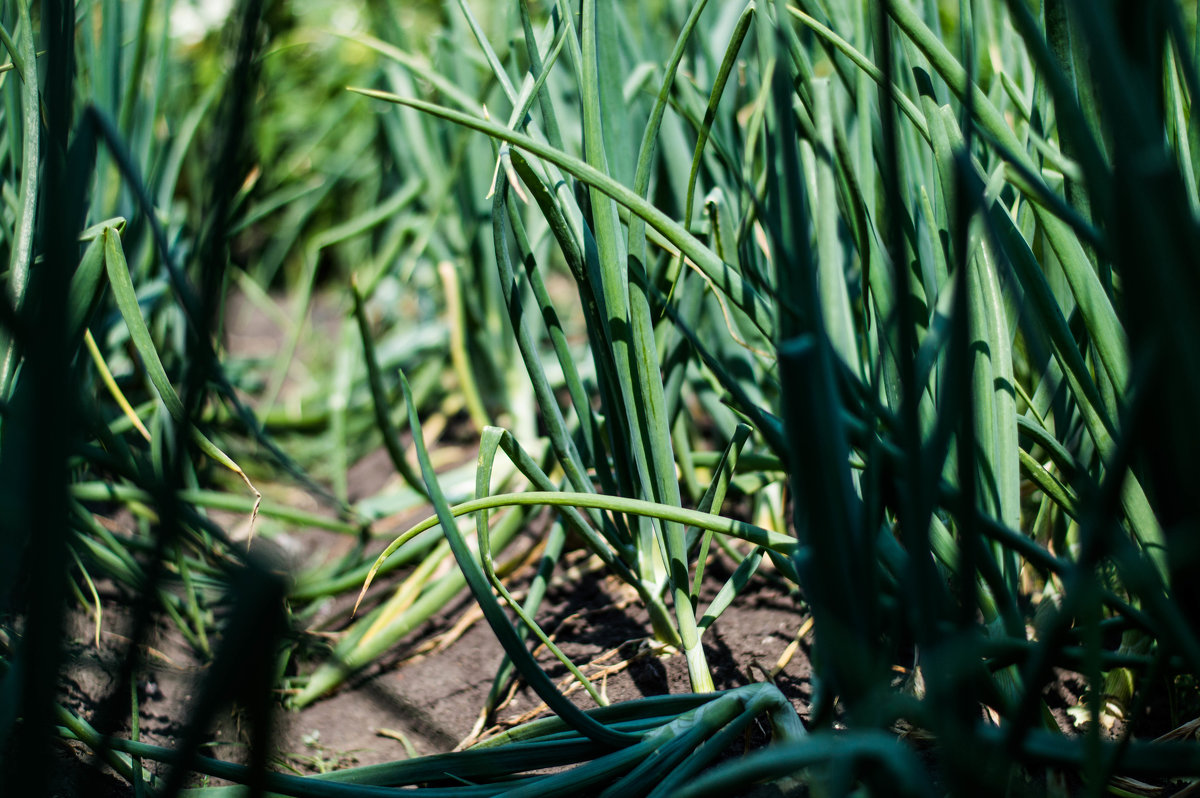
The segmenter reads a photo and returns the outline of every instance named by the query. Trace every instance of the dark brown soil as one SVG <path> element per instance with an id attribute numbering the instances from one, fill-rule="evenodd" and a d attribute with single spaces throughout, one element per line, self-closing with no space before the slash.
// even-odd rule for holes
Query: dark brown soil
<path id="1" fill-rule="evenodd" d="M 487 624 L 478 620 L 452 642 L 431 652 L 412 654 L 419 643 L 448 634 L 475 606 L 465 593 L 382 659 L 329 696 L 300 711 L 277 710 L 275 748 L 280 768 L 305 773 L 407 758 L 406 741 L 417 754 L 446 752 L 470 739 L 504 653 Z M 648 638 L 648 617 L 631 590 L 590 566 L 582 552 L 573 552 L 567 574 L 552 586 L 538 619 L 563 650 L 614 703 L 654 695 L 691 691 L 683 656 L 656 645 Z M 763 578 L 745 598 L 729 608 L 705 636 L 705 650 L 718 690 L 763 680 L 777 663 L 804 620 L 793 600 Z M 162 622 L 141 653 L 137 676 L 141 741 L 168 747 L 178 746 L 208 667 Z M 128 644 L 128 617 L 114 595 L 108 595 L 100 647 L 95 646 L 92 618 L 74 613 L 69 632 L 69 668 L 63 679 L 63 698 L 67 708 L 91 720 L 104 697 L 118 694 L 115 733 L 129 734 L 130 690 L 114 683 Z M 244 759 L 248 737 L 236 708 L 222 709 L 208 739 L 206 754 L 236 762 Z M 809 690 L 807 645 L 800 645 L 774 680 L 805 717 Z M 545 714 L 537 696 L 520 686 L 502 706 L 488 726 L 492 732 Z M 729 573 L 721 561 L 714 559 L 701 603 L 707 602 Z M 556 681 L 567 677 L 567 670 L 542 647 L 537 656 Z M 566 679 L 560 685 L 581 707 L 595 706 L 583 691 Z"/>

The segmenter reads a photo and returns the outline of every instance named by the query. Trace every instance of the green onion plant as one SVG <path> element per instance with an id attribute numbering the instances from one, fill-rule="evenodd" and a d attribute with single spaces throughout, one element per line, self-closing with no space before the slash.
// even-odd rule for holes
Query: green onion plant
<path id="1" fill-rule="evenodd" d="M 1200 776 L 1196 740 L 1142 740 L 1146 708 L 1171 705 L 1182 737 L 1196 713 L 1200 647 L 1195 449 L 1200 448 L 1197 283 L 1200 57 L 1195 10 L 1173 0 L 835 0 L 450 2 L 397 10 L 373 3 L 347 17 L 319 4 L 239 3 L 222 34 L 186 46 L 171 32 L 171 3 L 103 1 L 78 6 L 10 0 L 0 8 L 0 36 L 10 63 L 0 74 L 0 255 L 9 258 L 0 310 L 0 546 L 0 773 L 21 795 L 47 792 L 54 737 L 80 741 L 143 794 L 179 794 L 192 771 L 235 783 L 186 794 L 391 795 L 401 786 L 426 795 L 729 795 L 761 782 L 824 794 L 1007 794 L 1034 782 L 1057 794 L 1189 786 Z M 467 591 L 506 652 L 478 724 L 492 720 L 514 679 L 532 689 L 551 715 L 449 753 L 301 778 L 267 769 L 275 696 L 287 674 L 289 707 L 320 701 Z M 639 597 L 659 648 L 685 658 L 692 692 L 611 705 L 538 623 L 550 582 L 565 569 L 568 535 Z M 783 586 L 812 628 L 813 702 L 801 715 L 775 684 L 718 685 L 705 642 L 726 609 L 768 578 Z M 74 600 L 104 629 L 102 591 L 129 597 L 135 632 L 113 692 L 89 720 L 56 704 L 63 617 Z M 138 741 L 135 646 L 161 614 L 209 666 L 177 750 Z M 256 540 L 315 526 L 357 539 L 348 555 L 279 575 Z M 250 763 L 238 766 L 199 755 L 213 712 L 230 701 L 250 709 Z M 270 360 L 237 355 L 224 343 L 233 295 L 280 331 Z M 305 625 L 328 598 L 358 594 L 313 671 Z M 1044 699 L 1061 668 L 1079 674 L 1087 692 L 1066 730 Z M 382 448 L 396 477 L 367 496 L 356 495 L 350 465 Z M 521 601 L 501 563 L 537 534 L 541 560 Z M 448 428 L 478 451 L 472 464 L 438 471 L 437 430 Z M 543 645 L 588 693 L 582 708 L 551 680 L 532 650 Z M 763 718 L 772 741 L 740 758 L 727 754 Z M 233 541 L 216 513 L 238 513 L 251 539 Z M 732 574 L 711 593 L 713 556 L 732 559 Z M 429 503 L 433 513 L 402 531 L 394 519 Z M 296 486 L 318 499 L 318 511 L 293 506 Z"/>

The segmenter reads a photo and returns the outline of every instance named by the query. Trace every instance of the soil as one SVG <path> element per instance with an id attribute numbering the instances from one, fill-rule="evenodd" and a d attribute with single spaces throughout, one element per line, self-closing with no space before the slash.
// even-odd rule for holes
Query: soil
<path id="1" fill-rule="evenodd" d="M 275 715 L 275 758 L 282 769 L 305 773 L 405 759 L 411 751 L 419 755 L 451 751 L 473 737 L 503 651 L 487 624 L 478 619 L 462 632 L 461 621 L 475 617 L 474 604 L 465 593 L 374 665 L 353 677 L 341 689 L 298 712 L 279 708 Z M 567 576 L 553 583 L 538 619 L 567 656 L 588 675 L 602 674 L 597 683 L 611 703 L 655 695 L 691 692 L 684 657 L 651 644 L 648 617 L 631 590 L 595 568 L 582 551 L 568 553 Z M 763 578 L 750 594 L 729 608 L 706 635 L 705 651 L 718 690 L 763 680 L 791 643 L 804 619 L 792 598 Z M 141 646 L 137 674 L 140 741 L 167 747 L 179 746 L 208 668 L 161 618 L 145 645 Z M 129 640 L 130 617 L 118 593 L 106 591 L 104 621 L 99 648 L 92 617 L 73 612 L 68 633 L 69 666 L 63 680 L 63 702 L 70 710 L 92 720 L 106 696 L 119 695 L 120 721 L 112 731 L 128 736 L 129 689 L 115 684 Z M 237 710 L 229 707 L 218 713 L 204 752 L 220 759 L 243 761 L 248 738 Z M 804 640 L 774 679 L 802 717 L 806 717 L 809 695 L 807 647 Z M 522 686 L 501 706 L 484 735 L 546 714 L 538 698 Z M 543 647 L 536 652 L 541 663 L 581 707 L 595 706 L 583 691 L 571 687 L 565 668 Z M 701 601 L 709 600 L 729 573 L 726 562 L 714 557 Z M 73 764 L 66 776 L 88 774 L 77 746 L 65 746 L 64 759 Z M 108 775 L 108 795 L 130 794 L 118 779 Z M 434 650 L 413 654 L 422 640 L 444 643 Z M 220 781 L 196 779 L 192 782 L 215 784 Z M 300 666 L 310 671 L 314 659 Z"/>

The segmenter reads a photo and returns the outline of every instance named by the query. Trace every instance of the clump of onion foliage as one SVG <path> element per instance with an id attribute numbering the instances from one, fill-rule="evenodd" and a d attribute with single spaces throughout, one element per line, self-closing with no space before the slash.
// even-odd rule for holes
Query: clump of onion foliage
<path id="1" fill-rule="evenodd" d="M 360 30 L 312 29 L 250 1 L 238 10 L 229 71 L 162 142 L 157 109 L 133 90 L 153 52 L 167 72 L 172 50 L 151 41 L 156 6 L 144 1 L 134 44 L 124 41 L 114 0 L 96 26 L 74 28 L 70 10 L 48 3 L 38 20 L 48 55 L 37 59 L 28 8 L 16 2 L 4 177 L 12 178 L 1 457 L 13 573 L 5 584 L 4 695 L 5 772 L 38 785 L 52 733 L 80 739 L 134 782 L 173 792 L 190 769 L 285 795 L 372 795 L 414 784 L 425 794 L 723 795 L 761 781 L 840 794 L 1000 794 L 1034 781 L 1048 792 L 1142 790 L 1200 778 L 1194 674 L 1200 671 L 1194 452 L 1200 442 L 1200 317 L 1196 317 L 1200 152 L 1196 20 L 1172 0 L 1118 0 L 657 3 L 652 12 L 613 0 L 479 6 L 461 0 L 408 26 L 377 10 Z M 308 777 L 268 773 L 269 694 L 297 648 L 282 611 L 297 625 L 322 597 L 366 589 L 381 575 L 412 565 L 390 599 L 363 607 L 312 675 L 287 679 L 292 705 L 312 703 L 395 645 L 458 593 L 468 589 L 507 653 L 480 718 L 490 719 L 512 678 L 523 680 L 553 713 L 458 752 Z M 95 572 L 130 588 L 144 618 L 164 612 L 213 666 L 180 751 L 107 735 L 129 704 L 108 701 L 95 727 L 53 705 L 62 612 Z M 538 610 L 571 533 L 645 604 L 654 638 L 684 654 L 693 692 L 611 705 L 538 626 Z M 806 721 L 770 681 L 716 692 L 704 635 L 766 573 L 797 595 L 796 628 L 811 618 L 814 697 Z M 305 524 L 394 540 L 377 558 L 365 549 L 284 583 L 202 512 L 216 506 L 263 516 L 264 535 Z M 264 289 L 283 283 L 295 297 L 284 355 L 277 364 L 232 363 L 215 337 L 228 280 L 273 309 Z M 322 397 L 289 403 L 279 398 L 325 265 L 332 264 L 340 324 Z M 251 764 L 233 765 L 196 754 L 214 706 L 231 699 L 256 709 Z M 251 98 L 261 85 L 315 93 L 296 51 L 316 46 L 353 91 L 330 93 L 330 109 L 272 99 L 250 127 Z M 479 433 L 479 459 L 465 472 L 437 473 L 421 431 L 458 413 Z M 499 558 L 542 506 L 555 508 L 532 584 L 518 601 Z M 208 120 L 214 131 L 210 191 L 173 218 L 189 132 Z M 284 474 L 323 495 L 337 519 L 262 502 L 250 473 Z M 386 448 L 400 484 L 351 503 L 346 469 L 367 444 Z M 1044 698 L 1063 669 L 1079 674 L 1087 694 L 1070 713 L 1083 731 L 1063 732 Z M 563 695 L 530 651 L 545 643 L 599 704 L 586 711 Z M 281 235 L 247 254 L 246 270 L 229 277 L 230 237 L 265 231 Z M 141 514 L 139 534 L 117 538 L 96 516 L 117 503 Z M 106 361 L 139 375 L 142 406 L 121 408 Z M 772 743 L 739 759 L 723 757 L 761 717 L 770 723 Z M 711 602 L 699 590 L 716 550 L 738 563 Z M 1167 739 L 1145 740 L 1140 719 L 1164 702 L 1175 709 Z M 396 536 L 385 519 L 428 498 L 436 514 Z M 303 180 L 313 152 L 328 160 L 328 180 Z M 214 463 L 244 479 L 210 491 Z M 165 780 L 142 772 L 142 758 L 172 763 Z M 234 388 L 266 396 L 255 414 Z M 87 106 L 72 81 L 99 87 Z M 749 514 L 724 509 L 735 490 Z"/>

